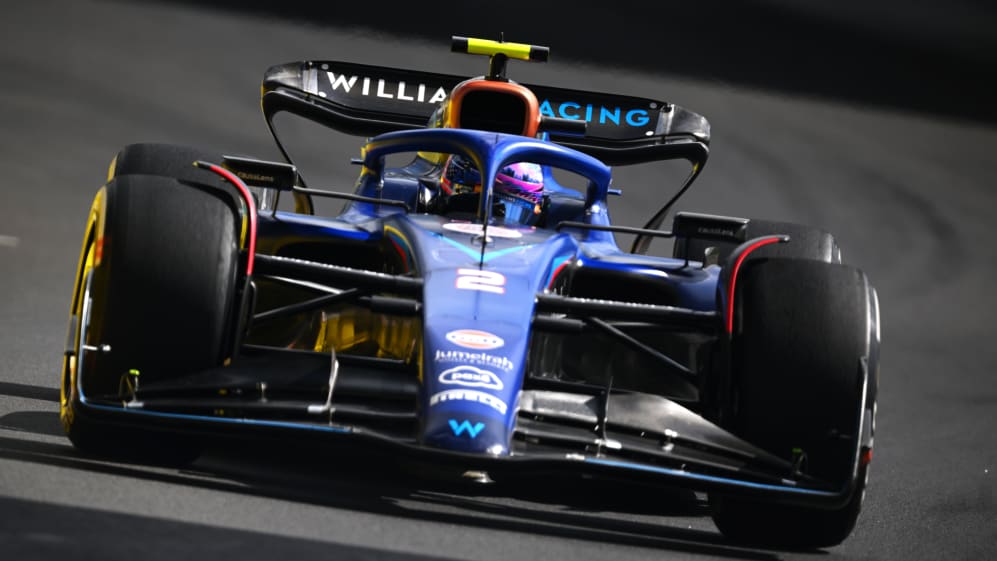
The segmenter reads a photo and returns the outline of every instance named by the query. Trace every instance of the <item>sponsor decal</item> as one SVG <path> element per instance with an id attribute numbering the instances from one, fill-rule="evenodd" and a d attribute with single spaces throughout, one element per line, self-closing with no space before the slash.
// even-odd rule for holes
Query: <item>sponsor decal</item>
<path id="1" fill-rule="evenodd" d="M 589 123 L 597 123 L 603 125 L 609 123 L 619 126 L 644 127 L 650 123 L 650 115 L 647 110 L 636 108 L 609 107 L 600 105 L 582 104 L 571 101 L 560 101 L 553 103 L 545 99 L 539 104 L 539 111 L 543 116 L 576 120 L 583 120 Z"/>
<path id="2" fill-rule="evenodd" d="M 461 329 L 446 333 L 446 339 L 452 343 L 462 347 L 477 350 L 490 350 L 502 347 L 504 344 L 504 340 L 496 335 L 485 331 L 469 329 Z"/>
<path id="3" fill-rule="evenodd" d="M 445 87 L 420 83 L 409 84 L 404 81 L 396 81 L 389 79 L 355 75 L 351 75 L 326 71 L 327 85 L 332 93 L 339 91 L 351 96 L 373 96 L 378 98 L 432 104 L 439 103 L 446 98 L 447 93 Z M 327 93 L 320 90 L 320 95 Z"/>
<path id="4" fill-rule="evenodd" d="M 314 88 L 319 97 L 364 99 L 365 103 L 397 108 L 402 105 L 401 111 L 417 111 L 428 116 L 434 106 L 445 100 L 459 79 L 436 78 L 409 72 L 374 71 L 344 66 L 337 69 L 326 63 L 316 70 Z M 658 122 L 660 107 L 658 103 L 650 100 L 626 100 L 603 96 L 589 97 L 583 92 L 566 93 L 562 96 L 538 92 L 540 114 L 544 116 L 584 121 L 604 132 L 619 131 L 632 137 L 632 131 L 639 130 L 646 136 L 653 135 Z M 620 137 L 619 133 L 608 133 Z"/>
<path id="5" fill-rule="evenodd" d="M 434 406 L 449 401 L 468 401 L 480 403 L 488 406 L 494 409 L 504 416 L 509 408 L 505 402 L 493 395 L 478 390 L 462 389 L 450 389 L 435 394 L 430 397 L 430 406 Z"/>
<path id="6" fill-rule="evenodd" d="M 515 364 L 508 358 L 493 355 L 482 352 L 472 352 L 456 350 L 441 350 L 437 349 L 434 357 L 436 362 L 441 363 L 471 363 L 492 368 L 497 368 L 506 371 L 511 371 L 515 368 Z"/>
<path id="7" fill-rule="evenodd" d="M 697 233 L 707 235 L 719 235 L 723 236 L 732 237 L 736 236 L 736 233 L 734 229 L 729 228 L 700 226 L 701 227 L 697 227 Z"/>
<path id="8" fill-rule="evenodd" d="M 450 222 L 442 225 L 444 229 L 461 233 L 473 235 L 483 235 L 485 232 L 482 224 L 477 224 L 461 222 Z M 498 238 L 517 239 L 522 237 L 522 232 L 513 229 L 500 226 L 489 226 L 487 229 L 487 234 Z"/>
<path id="9" fill-rule="evenodd" d="M 254 182 L 271 184 L 276 181 L 274 176 L 271 176 L 241 171 L 236 171 L 235 174 L 241 179 L 248 182 Z"/>
<path id="10" fill-rule="evenodd" d="M 506 279 L 503 274 L 493 271 L 489 271 L 474 269 L 458 269 L 455 285 L 457 289 L 482 291 L 497 294 L 504 294 Z"/>
<path id="11" fill-rule="evenodd" d="M 504 387 L 500 378 L 492 372 L 467 365 L 462 365 L 443 371 L 439 376 L 439 381 L 444 384 L 451 384 L 472 387 L 478 387 L 496 390 L 500 390 Z"/>
<path id="12" fill-rule="evenodd" d="M 455 436 L 461 436 L 465 431 L 473 440 L 485 427 L 485 423 L 479 422 L 472 426 L 469 421 L 464 420 L 459 423 L 456 419 L 449 419 L 449 424 Z"/>

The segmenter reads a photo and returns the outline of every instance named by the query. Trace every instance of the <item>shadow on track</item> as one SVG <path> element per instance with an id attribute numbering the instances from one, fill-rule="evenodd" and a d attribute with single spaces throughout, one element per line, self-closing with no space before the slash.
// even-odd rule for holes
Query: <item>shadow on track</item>
<path id="1" fill-rule="evenodd" d="M 0 497 L 0 511 L 18 513 L 5 519 L 0 534 L 5 558 L 22 560 L 33 559 L 90 559 L 99 546 L 100 559 L 139 559 L 156 561 L 233 558 L 245 561 L 284 559 L 347 559 L 413 561 L 434 561 L 448 558 L 403 553 L 323 541 L 287 537 L 265 533 L 110 512 L 103 510 L 66 506 Z M 121 538 L 125 536 L 141 536 L 140 547 L 134 541 Z"/>
<path id="2" fill-rule="evenodd" d="M 773 553 L 727 543 L 719 533 L 625 519 L 617 513 L 635 510 L 666 516 L 704 517 L 709 513 L 693 493 L 678 491 L 657 496 L 661 508 L 647 508 L 647 494 L 616 486 L 603 488 L 585 481 L 583 494 L 570 482 L 544 481 L 510 486 L 478 484 L 413 475 L 397 464 L 397 458 L 352 458 L 347 464 L 329 454 L 317 454 L 316 450 L 269 441 L 211 441 L 210 452 L 186 469 L 143 463 L 112 462 L 80 453 L 67 442 L 54 444 L 0 436 L 0 458 L 59 467 L 71 470 L 218 491 L 439 523 L 547 535 L 553 537 L 746 559 L 774 559 Z M 30 536 L 44 533 L 59 537 L 42 545 L 61 552 L 77 541 L 63 539 L 78 534 L 86 535 L 82 543 L 113 541 L 120 531 L 152 532 L 151 541 L 165 540 L 171 533 L 167 528 L 204 536 L 170 545 L 171 554 L 208 551 L 216 541 L 210 534 L 217 532 L 225 539 L 247 535 L 234 552 L 256 558 L 266 550 L 252 548 L 264 538 L 260 535 L 119 514 L 98 516 L 116 520 L 96 531 L 90 523 L 79 524 L 89 510 L 28 503 L 6 507 L 29 513 L 16 522 L 14 549 L 36 547 Z M 315 543 L 289 539 L 288 551 L 308 553 Z M 378 551 L 374 558 L 425 559 L 419 556 L 402 556 Z M 267 535 L 266 539 L 288 540 Z M 49 420 L 57 424 L 57 413 Z M 163 529 L 149 529 L 159 523 Z"/>
<path id="3" fill-rule="evenodd" d="M 57 388 L 53 388 L 24 384 L 0 381 L 0 395 L 47 401 L 58 403 L 60 399 L 60 390 Z"/>

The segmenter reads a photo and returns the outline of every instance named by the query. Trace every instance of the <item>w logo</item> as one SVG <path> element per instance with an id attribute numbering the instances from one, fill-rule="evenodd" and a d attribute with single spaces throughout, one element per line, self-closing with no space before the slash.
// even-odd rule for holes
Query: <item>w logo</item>
<path id="1" fill-rule="evenodd" d="M 479 422 L 472 426 L 469 421 L 465 420 L 459 423 L 454 419 L 450 419 L 449 424 L 453 432 L 457 436 L 461 436 L 466 431 L 472 439 L 476 438 L 478 433 L 485 428 L 484 423 Z"/>

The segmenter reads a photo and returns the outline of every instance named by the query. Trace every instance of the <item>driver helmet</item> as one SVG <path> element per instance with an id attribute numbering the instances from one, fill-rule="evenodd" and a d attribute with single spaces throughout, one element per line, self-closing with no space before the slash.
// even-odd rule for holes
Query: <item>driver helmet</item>
<path id="1" fill-rule="evenodd" d="M 533 225 L 537 223 L 541 215 L 544 184 L 543 173 L 540 165 L 527 162 L 517 162 L 502 167 L 496 177 L 493 192 L 494 204 L 493 217 L 508 224 Z M 481 178 L 474 164 L 462 156 L 452 155 L 446 162 L 441 178 L 441 189 L 448 195 L 467 193 L 481 193 Z"/>

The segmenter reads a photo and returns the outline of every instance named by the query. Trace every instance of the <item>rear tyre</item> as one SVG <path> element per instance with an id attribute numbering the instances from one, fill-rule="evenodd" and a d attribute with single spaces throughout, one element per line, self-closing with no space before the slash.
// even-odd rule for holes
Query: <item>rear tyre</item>
<path id="1" fill-rule="evenodd" d="M 801 471 L 843 489 L 851 485 L 852 493 L 846 505 L 830 510 L 754 502 L 743 498 L 710 494 L 714 522 L 726 537 L 742 542 L 807 548 L 832 546 L 844 540 L 853 530 L 863 499 L 868 467 L 864 462 L 854 474 L 859 446 L 871 443 L 878 351 L 877 311 L 874 293 L 863 273 L 853 267 L 810 260 L 773 258 L 753 261 L 746 265 L 738 278 L 734 331 L 731 353 L 731 394 L 722 415 L 722 424 L 733 433 L 786 460 L 802 457 Z"/>
<path id="2" fill-rule="evenodd" d="M 769 235 L 788 235 L 790 239 L 789 243 L 768 245 L 757 250 L 751 254 L 751 258 L 772 257 L 787 257 L 816 260 L 831 263 L 841 263 L 841 252 L 832 234 L 818 228 L 792 223 L 751 219 L 748 223 L 745 236 L 746 240 Z M 718 252 L 719 262 L 723 264 L 740 243 L 690 238 L 680 238 L 675 240 L 673 248 L 673 258 L 703 261 L 705 250 L 709 247 L 714 247 Z"/>
<path id="3" fill-rule="evenodd" d="M 68 356 L 64 366 L 60 414 L 66 433 L 75 446 L 84 452 L 173 463 L 186 463 L 198 457 L 198 443 L 184 437 L 108 424 L 83 407 L 82 399 L 119 400 L 125 397 L 123 389 L 134 371 L 141 385 L 223 364 L 233 348 L 233 315 L 238 308 L 237 271 L 239 263 L 239 220 L 231 197 L 224 191 L 184 184 L 166 176 L 119 174 L 98 195 L 97 213 L 103 212 L 104 228 L 100 232 L 95 220 L 86 236 L 73 307 L 72 346 L 75 356 Z M 110 346 L 110 352 L 83 351 L 83 347 Z"/>

